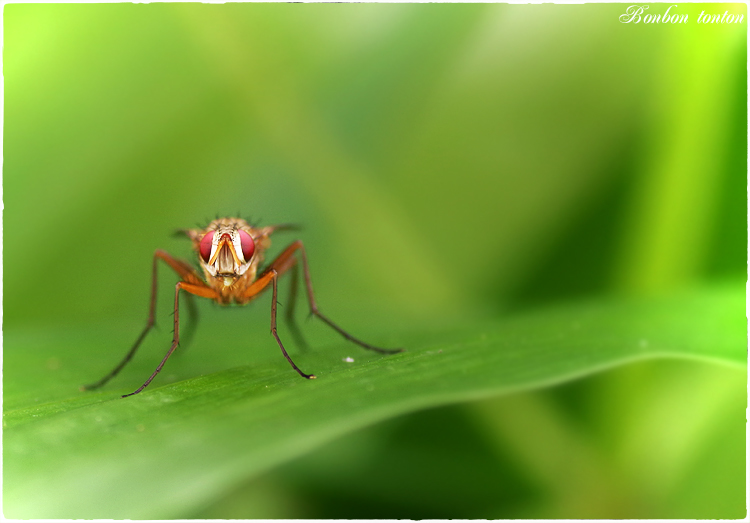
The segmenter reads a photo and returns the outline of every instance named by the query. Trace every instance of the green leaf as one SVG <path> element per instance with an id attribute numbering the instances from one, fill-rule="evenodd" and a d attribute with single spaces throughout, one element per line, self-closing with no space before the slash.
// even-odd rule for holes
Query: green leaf
<path id="1" fill-rule="evenodd" d="M 6 518 L 173 518 L 187 515 L 234 485 L 352 431 L 407 412 L 554 384 L 635 360 L 658 357 L 703 358 L 742 366 L 745 361 L 744 289 L 737 285 L 712 288 L 659 299 L 613 301 L 561 306 L 510 318 L 502 318 L 441 332 L 434 331 L 384 334 L 372 342 L 402 344 L 408 351 L 388 357 L 368 352 L 345 342 L 294 356 L 301 368 L 317 373 L 318 380 L 302 381 L 279 355 L 252 365 L 239 365 L 248 355 L 216 351 L 205 375 L 190 374 L 193 359 L 202 366 L 200 340 L 181 358 L 171 359 L 163 372 L 143 393 L 123 400 L 118 397 L 140 384 L 156 363 L 140 357 L 100 393 L 77 392 L 77 385 L 99 377 L 103 331 L 90 336 L 61 331 L 39 334 L 5 333 L 4 491 Z M 212 340 L 218 346 L 236 343 L 232 332 L 211 326 Z M 103 341 L 108 342 L 120 334 L 112 328 Z M 175 372 L 183 379 L 165 386 Z"/>

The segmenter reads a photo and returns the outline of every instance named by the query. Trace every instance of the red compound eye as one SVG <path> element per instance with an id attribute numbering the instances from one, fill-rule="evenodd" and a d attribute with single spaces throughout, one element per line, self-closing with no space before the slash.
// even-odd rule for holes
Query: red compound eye
<path id="1" fill-rule="evenodd" d="M 200 245 L 200 254 L 203 260 L 207 263 L 209 262 L 212 248 L 213 239 L 215 232 L 210 230 L 201 240 Z"/>
<path id="2" fill-rule="evenodd" d="M 243 230 L 239 229 L 239 234 L 242 250 L 243 256 L 246 263 L 249 262 L 253 255 L 255 248 L 255 244 L 253 238 L 247 233 Z"/>

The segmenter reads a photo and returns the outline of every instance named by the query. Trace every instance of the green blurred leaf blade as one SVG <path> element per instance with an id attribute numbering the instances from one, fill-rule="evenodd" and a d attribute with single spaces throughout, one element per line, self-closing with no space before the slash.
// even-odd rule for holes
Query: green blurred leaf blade
<path id="1" fill-rule="evenodd" d="M 135 379 L 128 371 L 103 392 L 74 394 L 74 379 L 85 380 L 71 371 L 56 385 L 58 401 L 27 405 L 5 412 L 5 515 L 22 518 L 111 518 L 180 517 L 240 481 L 307 452 L 343 434 L 407 412 L 553 384 L 631 361 L 659 356 L 701 358 L 737 365 L 745 364 L 745 337 L 742 287 L 733 284 L 660 299 L 601 302 L 565 306 L 447 331 L 387 335 L 389 340 L 401 340 L 409 351 L 384 358 L 341 343 L 301 356 L 297 363 L 319 375 L 316 381 L 302 381 L 280 357 L 165 384 L 157 379 L 143 394 L 120 401 L 124 378 Z M 38 352 L 26 359 L 16 355 L 10 377 L 38 372 Z M 216 352 L 217 363 L 236 361 L 236 354 Z M 99 348 L 94 344 L 80 349 L 91 357 Z M 14 336 L 6 336 L 6 346 L 15 352 Z M 111 492 L 112 482 L 125 486 Z"/>

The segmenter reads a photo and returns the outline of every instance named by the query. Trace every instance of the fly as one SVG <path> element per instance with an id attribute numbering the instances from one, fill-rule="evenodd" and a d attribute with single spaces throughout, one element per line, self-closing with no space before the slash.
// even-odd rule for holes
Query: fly
<path id="1" fill-rule="evenodd" d="M 277 331 L 277 295 L 278 279 L 291 270 L 291 302 L 287 312 L 290 320 L 296 296 L 299 264 L 301 260 L 311 314 L 316 316 L 347 339 L 366 349 L 386 354 L 400 352 L 404 349 L 384 349 L 366 343 L 351 335 L 320 312 L 314 297 L 307 257 L 302 240 L 293 241 L 275 260 L 258 273 L 266 251 L 270 246 L 270 236 L 276 231 L 294 228 L 288 225 L 278 225 L 263 227 L 253 227 L 241 218 L 222 218 L 212 221 L 205 229 L 189 229 L 180 231 L 191 239 L 204 275 L 203 279 L 188 262 L 175 258 L 160 249 L 154 252 L 152 268 L 152 282 L 149 314 L 145 328 L 121 362 L 108 374 L 96 383 L 84 386 L 83 390 L 92 390 L 100 387 L 116 376 L 131 359 L 155 323 L 155 315 L 157 288 L 157 261 L 161 260 L 174 270 L 181 279 L 175 286 L 174 313 L 174 333 L 172 343 L 164 358 L 151 375 L 137 390 L 121 397 L 131 396 L 140 392 L 156 377 L 179 344 L 179 291 L 213 300 L 222 305 L 236 303 L 243 306 L 254 299 L 270 286 L 272 287 L 271 317 L 271 332 L 286 359 L 301 376 L 307 379 L 316 379 L 315 375 L 305 373 L 298 368 L 286 351 Z"/>

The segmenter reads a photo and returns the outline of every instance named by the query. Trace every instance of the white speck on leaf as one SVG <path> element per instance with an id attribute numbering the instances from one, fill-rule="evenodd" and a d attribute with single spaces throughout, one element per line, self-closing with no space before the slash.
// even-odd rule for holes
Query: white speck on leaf
<path id="1" fill-rule="evenodd" d="M 354 359 L 350 357 L 346 357 L 345 359 L 344 357 L 342 361 L 352 363 L 350 362 L 354 362 Z"/>

